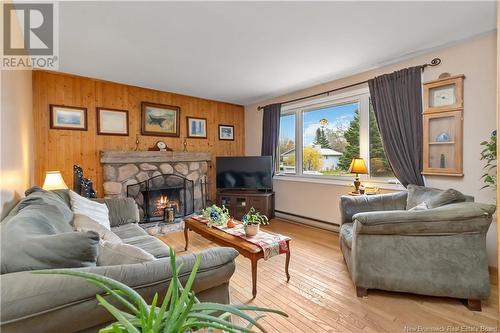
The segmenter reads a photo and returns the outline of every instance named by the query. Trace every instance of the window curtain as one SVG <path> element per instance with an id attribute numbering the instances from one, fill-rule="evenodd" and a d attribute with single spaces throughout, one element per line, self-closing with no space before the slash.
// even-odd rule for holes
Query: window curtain
<path id="1" fill-rule="evenodd" d="M 262 143 L 261 156 L 271 156 L 272 158 L 273 166 L 276 166 L 277 160 L 277 153 L 279 141 L 280 115 L 281 108 L 281 104 L 272 104 L 264 107 L 263 112 L 263 122 L 262 139 Z"/>
<path id="2" fill-rule="evenodd" d="M 368 81 L 372 104 L 386 155 L 396 177 L 405 187 L 409 184 L 425 185 L 421 174 L 422 164 L 422 96 L 421 75 L 422 67 L 418 66 L 401 70 L 393 73 L 376 77 Z"/>

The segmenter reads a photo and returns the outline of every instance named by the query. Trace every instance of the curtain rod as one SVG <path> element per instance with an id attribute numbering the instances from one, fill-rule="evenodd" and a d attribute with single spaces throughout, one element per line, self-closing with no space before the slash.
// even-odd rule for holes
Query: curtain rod
<path id="1" fill-rule="evenodd" d="M 285 104 L 295 102 L 302 100 L 327 94 L 340 90 L 341 90 L 367 83 L 370 80 L 365 80 L 356 83 L 340 87 L 330 90 L 315 94 L 297 98 L 285 101 L 280 104 Z M 426 63 L 422 65 L 421 66 L 423 71 L 425 69 L 424 68 L 429 66 L 432 67 L 439 65 L 441 63 L 441 59 L 439 58 L 433 58 L 430 63 Z M 258 106 L 257 110 L 261 110 L 264 109 L 267 105 L 263 106 Z"/>

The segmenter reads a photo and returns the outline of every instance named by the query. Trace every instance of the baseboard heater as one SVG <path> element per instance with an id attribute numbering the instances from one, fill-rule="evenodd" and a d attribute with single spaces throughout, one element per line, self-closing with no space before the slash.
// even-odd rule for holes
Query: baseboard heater
<path id="1" fill-rule="evenodd" d="M 276 217 L 280 217 L 291 221 L 316 227 L 318 228 L 336 232 L 339 232 L 339 228 L 340 228 L 339 224 L 305 216 L 292 213 L 279 210 L 275 210 Z"/>

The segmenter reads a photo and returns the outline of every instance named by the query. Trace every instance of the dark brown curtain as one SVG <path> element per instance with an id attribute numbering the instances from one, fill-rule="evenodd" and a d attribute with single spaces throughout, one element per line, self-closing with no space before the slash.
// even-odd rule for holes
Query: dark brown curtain
<path id="1" fill-rule="evenodd" d="M 272 156 L 273 165 L 275 166 L 277 162 L 277 158 L 276 157 L 278 148 L 279 140 L 280 114 L 281 108 L 281 104 L 272 104 L 264 107 L 263 112 L 263 122 L 262 139 L 262 143 L 261 156 Z"/>
<path id="2" fill-rule="evenodd" d="M 393 73 L 376 77 L 368 82 L 373 108 L 387 158 L 397 178 L 405 187 L 409 184 L 425 185 L 421 174 L 422 164 L 422 96 L 421 75 L 422 67 L 418 66 L 401 70 Z"/>

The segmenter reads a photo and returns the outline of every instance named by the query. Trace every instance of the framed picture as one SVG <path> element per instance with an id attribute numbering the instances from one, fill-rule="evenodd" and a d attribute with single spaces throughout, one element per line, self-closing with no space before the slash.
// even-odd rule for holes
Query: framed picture
<path id="1" fill-rule="evenodd" d="M 141 119 L 141 135 L 160 136 L 164 136 L 179 137 L 180 129 L 179 121 L 180 117 L 180 107 L 146 102 L 142 102 L 141 105 L 142 112 Z"/>
<path id="2" fill-rule="evenodd" d="M 232 125 L 224 125 L 220 124 L 219 127 L 219 140 L 224 140 L 233 141 L 234 139 L 234 126 Z"/>
<path id="3" fill-rule="evenodd" d="M 87 131 L 87 110 L 86 108 L 66 106 L 60 105 L 54 105 L 52 104 L 49 106 L 50 110 L 50 129 L 77 130 Z"/>
<path id="4" fill-rule="evenodd" d="M 98 135 L 111 135 L 128 136 L 129 132 L 128 114 L 128 110 L 122 110 L 106 108 L 97 107 L 97 131 Z"/>
<path id="5" fill-rule="evenodd" d="M 190 138 L 207 138 L 207 122 L 206 118 L 201 118 L 187 117 L 187 123 L 188 135 L 186 135 Z"/>

